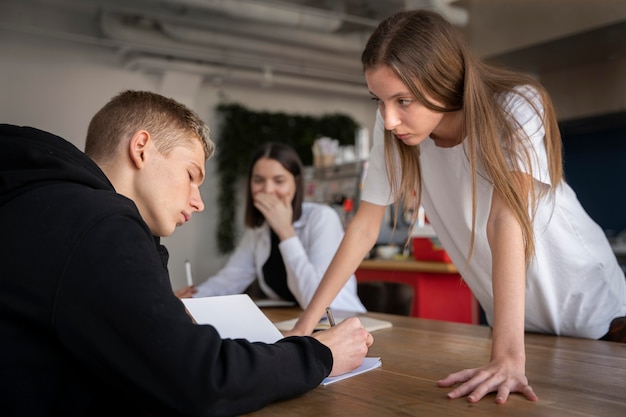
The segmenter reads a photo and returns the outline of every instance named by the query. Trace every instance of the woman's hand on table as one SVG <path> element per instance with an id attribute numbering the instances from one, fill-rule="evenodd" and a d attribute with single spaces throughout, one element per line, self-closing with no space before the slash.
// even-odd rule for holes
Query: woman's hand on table
<path id="1" fill-rule="evenodd" d="M 462 384 L 447 394 L 448 398 L 455 399 L 468 395 L 468 402 L 473 403 L 480 401 L 484 396 L 491 392 L 497 392 L 495 402 L 498 404 L 504 404 L 507 400 L 510 393 L 522 393 L 528 400 L 535 401 L 539 400 L 537 396 L 530 385 L 524 371 L 524 366 L 520 366 L 509 360 L 503 361 L 493 361 L 489 364 L 479 368 L 467 369 L 448 375 L 445 379 L 437 381 L 438 387 L 450 387 L 458 383 Z"/>
<path id="2" fill-rule="evenodd" d="M 336 376 L 351 371 L 361 365 L 365 356 L 367 355 L 369 347 L 373 344 L 373 337 L 363 326 L 360 320 L 356 317 L 352 317 L 344 320 L 337 325 L 326 330 L 315 332 L 312 336 L 325 345 L 331 350 L 333 357 L 333 367 L 329 376 Z"/>

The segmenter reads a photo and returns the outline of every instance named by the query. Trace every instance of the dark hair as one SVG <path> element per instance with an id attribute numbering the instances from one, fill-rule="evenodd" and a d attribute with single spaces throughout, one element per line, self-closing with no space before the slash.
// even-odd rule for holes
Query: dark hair
<path id="1" fill-rule="evenodd" d="M 302 204 L 304 197 L 304 184 L 303 165 L 296 151 L 288 145 L 270 142 L 263 145 L 253 154 L 248 170 L 245 218 L 245 225 L 248 227 L 258 227 L 262 225 L 265 219 L 261 212 L 254 206 L 251 188 L 251 183 L 253 167 L 259 159 L 266 158 L 274 160 L 278 162 L 288 171 L 294 176 L 296 189 L 292 204 L 293 216 L 292 221 L 299 219 L 302 213 Z"/>

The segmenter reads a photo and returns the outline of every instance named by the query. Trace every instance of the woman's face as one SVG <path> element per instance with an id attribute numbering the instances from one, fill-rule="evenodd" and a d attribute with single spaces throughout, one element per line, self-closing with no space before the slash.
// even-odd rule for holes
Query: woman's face
<path id="1" fill-rule="evenodd" d="M 254 165 L 252 169 L 251 181 L 250 185 L 252 195 L 254 196 L 260 193 L 264 193 L 272 195 L 285 202 L 291 204 L 296 192 L 296 186 L 295 177 L 276 160 L 268 158 L 260 158 Z"/>
<path id="2" fill-rule="evenodd" d="M 410 146 L 416 146 L 430 136 L 437 137 L 438 130 L 442 130 L 442 121 L 444 113 L 432 111 L 420 103 L 401 79 L 386 64 L 365 71 L 365 76 L 370 91 L 377 103 L 384 121 L 384 129 L 392 131 L 396 138 Z M 430 99 L 433 104 L 441 105 L 434 100 Z"/>

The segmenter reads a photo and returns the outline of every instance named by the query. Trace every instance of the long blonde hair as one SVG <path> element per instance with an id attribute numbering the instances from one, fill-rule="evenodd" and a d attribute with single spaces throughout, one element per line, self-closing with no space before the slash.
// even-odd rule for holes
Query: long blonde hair
<path id="1" fill-rule="evenodd" d="M 529 139 L 517 121 L 510 116 L 500 102 L 507 93 L 516 93 L 525 98 L 542 117 L 551 183 L 556 186 L 562 179 L 562 144 L 555 113 L 551 100 L 544 88 L 530 76 L 490 65 L 473 56 L 459 31 L 438 13 L 422 10 L 409 10 L 396 13 L 382 22 L 370 37 L 362 55 L 362 63 L 365 71 L 386 64 L 405 83 L 418 102 L 436 112 L 461 112 L 463 117 L 462 135 L 465 139 L 468 158 L 472 174 L 472 221 L 471 240 L 467 261 L 471 258 L 474 246 L 477 200 L 476 184 L 479 164 L 483 167 L 494 188 L 512 210 L 521 227 L 525 243 L 525 258 L 528 263 L 535 251 L 532 217 L 539 200 L 548 192 L 554 193 L 555 187 L 545 190 L 532 184 L 527 194 L 521 193 L 513 171 L 529 172 L 532 176 L 532 148 L 524 145 Z M 403 201 L 414 209 L 421 203 L 421 170 L 419 160 L 419 147 L 405 145 L 400 141 L 394 140 L 391 131 L 385 131 L 385 155 L 391 188 L 396 201 Z M 543 110 L 537 107 L 527 91 L 537 91 Z M 393 165 L 399 158 L 401 170 L 394 169 Z M 434 105 L 427 97 L 431 97 L 444 106 Z M 526 85 L 533 89 L 519 89 Z"/>

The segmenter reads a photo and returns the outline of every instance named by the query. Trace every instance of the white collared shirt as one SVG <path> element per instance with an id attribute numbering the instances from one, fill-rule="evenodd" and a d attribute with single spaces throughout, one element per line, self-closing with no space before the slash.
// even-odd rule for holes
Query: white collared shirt
<path id="1" fill-rule="evenodd" d="M 328 206 L 304 201 L 301 218 L 294 222 L 295 236 L 280 242 L 279 248 L 285 264 L 288 286 L 301 308 L 306 308 L 311 300 L 344 235 L 343 227 L 335 210 Z M 194 297 L 236 294 L 244 292 L 246 288 L 258 278 L 259 284 L 264 293 L 270 298 L 279 300 L 280 298 L 265 282 L 262 269 L 270 254 L 271 247 L 269 227 L 266 222 L 260 227 L 252 229 L 247 228 L 239 244 L 223 268 L 197 287 L 198 291 Z M 352 275 L 330 306 L 334 309 L 358 312 L 366 311 L 357 294 L 356 277 Z"/>

